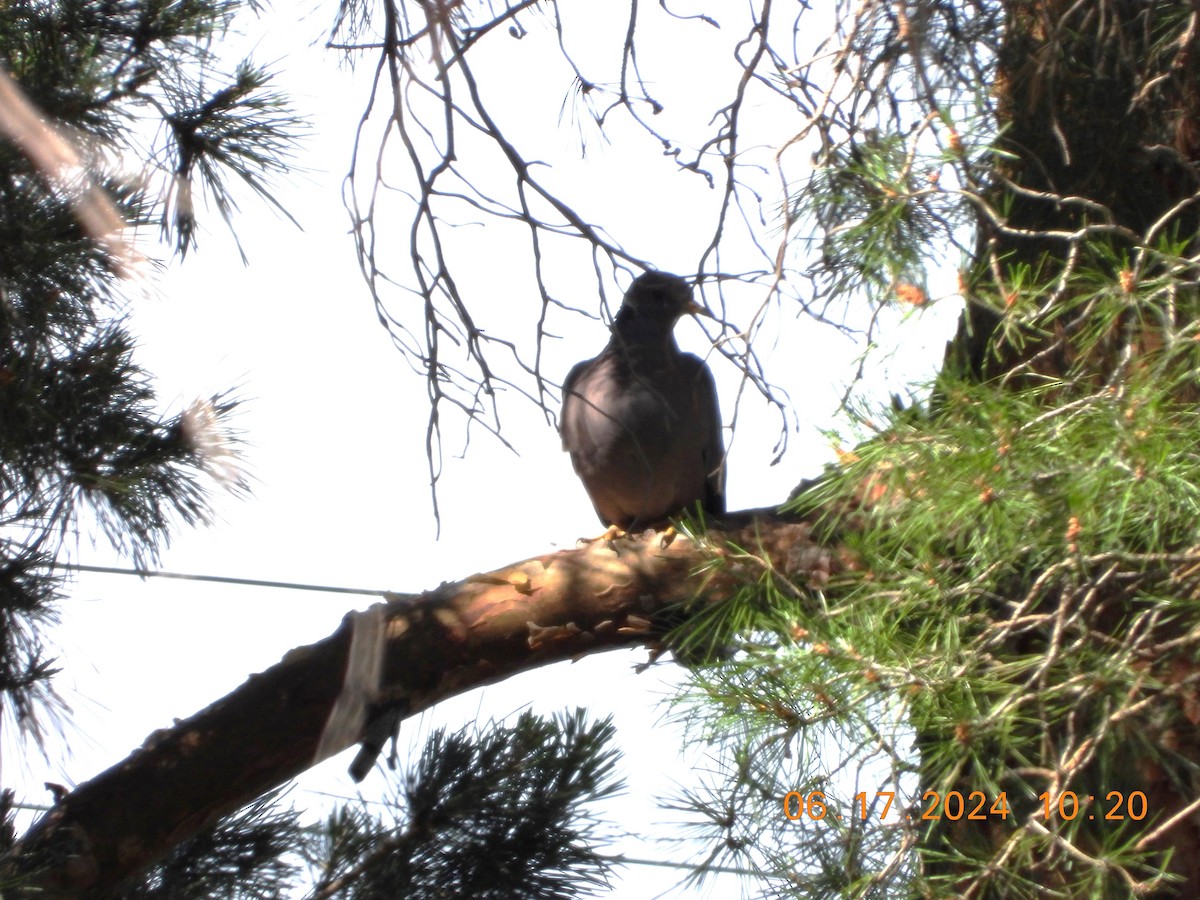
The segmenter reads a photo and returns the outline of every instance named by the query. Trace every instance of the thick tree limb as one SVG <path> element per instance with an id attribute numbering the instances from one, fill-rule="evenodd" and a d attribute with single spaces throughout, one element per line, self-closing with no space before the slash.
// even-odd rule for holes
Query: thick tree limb
<path id="1" fill-rule="evenodd" d="M 830 569 L 830 556 L 812 544 L 807 525 L 745 516 L 726 531 L 711 531 L 705 547 L 681 536 L 668 544 L 656 533 L 541 556 L 414 595 L 398 595 L 368 611 L 350 613 L 336 632 L 321 641 L 289 652 L 276 666 L 251 677 L 235 691 L 172 728 L 152 734 L 130 757 L 67 794 L 25 837 L 6 869 L 32 875 L 41 899 L 100 895 L 148 866 L 190 835 L 327 757 L 361 740 L 370 711 L 400 709 L 409 716 L 453 695 L 542 665 L 622 646 L 658 642 L 663 613 L 702 596 L 704 603 L 720 602 L 746 581 L 745 560 L 701 568 L 729 544 L 759 550 L 761 562 L 789 578 L 822 580 Z"/>

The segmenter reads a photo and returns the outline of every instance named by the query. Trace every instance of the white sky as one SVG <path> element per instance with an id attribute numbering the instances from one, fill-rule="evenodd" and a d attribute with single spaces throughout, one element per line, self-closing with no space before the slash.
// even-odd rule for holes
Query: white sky
<path id="1" fill-rule="evenodd" d="M 215 212 L 203 217 L 199 251 L 161 273 L 156 295 L 136 300 L 131 313 L 142 365 L 156 376 L 164 406 L 176 412 L 195 398 L 236 385 L 248 402 L 236 423 L 245 431 L 247 463 L 256 481 L 251 499 L 217 498 L 220 520 L 211 528 L 180 532 L 162 558 L 163 570 L 413 592 L 561 547 L 601 530 L 554 432 L 539 414 L 515 401 L 505 410 L 505 433 L 519 457 L 477 432 L 465 460 L 452 458 L 462 444 L 451 429 L 440 493 L 443 533 L 435 540 L 424 454 L 425 390 L 378 324 L 354 256 L 340 190 L 372 65 L 348 74 L 319 44 L 333 7 L 299 20 L 291 7 L 263 21 L 256 60 L 278 60 L 281 82 L 315 126 L 297 161 L 306 170 L 279 193 L 303 232 L 249 199 L 236 226 L 251 263 L 244 269 Z M 208 705 L 292 649 L 328 636 L 348 610 L 373 603 L 372 598 L 86 574 L 74 584 L 54 637 L 65 669 L 57 683 L 76 711 L 62 751 L 51 743 L 49 761 L 7 744 L 3 780 L 31 803 L 48 802 L 42 781 L 77 784 L 122 759 L 151 732 Z M 688 775 L 675 728 L 663 728 L 661 700 L 681 674 L 670 664 L 636 677 L 631 669 L 646 653 L 613 653 L 531 673 L 457 699 L 403 725 L 400 746 L 419 746 L 432 726 L 505 716 L 528 706 L 546 714 L 584 704 L 596 717 L 615 712 L 629 790 L 607 813 L 636 836 L 678 819 L 653 803 Z M 766 355 L 770 376 L 789 390 L 804 423 L 782 464 L 769 468 L 776 422 L 752 399 L 732 446 L 727 485 L 731 510 L 775 503 L 833 455 L 821 433 L 852 370 L 853 349 L 826 327 L 787 323 L 787 339 Z M 707 206 L 679 185 L 683 176 L 636 178 L 631 165 L 651 165 L 593 140 L 582 163 L 569 127 L 527 116 L 520 129 L 542 159 L 555 159 L 554 179 L 591 187 L 580 195 L 607 224 L 627 206 L 620 241 L 665 269 L 689 270 L 702 250 L 683 223 L 703 222 Z M 476 259 L 477 283 L 466 282 L 467 301 L 534 305 L 538 298 L 504 286 L 529 284 L 529 262 L 486 228 L 466 229 L 462 247 Z M 905 353 L 897 369 L 936 365 L 958 308 L 943 302 L 915 316 L 895 340 Z M 359 791 L 346 774 L 352 750 L 309 772 L 289 796 L 296 805 L 316 808 Z M 594 354 L 608 339 L 601 323 L 564 319 L 553 358 L 563 366 Z M 638 866 L 626 868 L 615 895 L 635 900 L 660 896 L 682 873 Z M 728 89 L 703 79 L 721 68 L 692 49 L 661 68 L 707 92 Z M 632 840 L 604 849 L 645 859 L 683 859 L 685 850 Z M 511 74 L 523 92 L 539 80 L 533 43 L 526 38 Z M 738 373 L 712 354 L 728 422 Z M 102 565 L 122 564 L 105 544 L 82 544 L 77 561 Z M 677 329 L 681 345 L 705 355 L 702 332 L 689 320 Z M 577 303 L 597 309 L 594 275 L 583 265 Z M 397 227 L 392 270 L 403 270 L 407 236 Z M 560 103 L 568 82 L 542 78 L 545 96 Z M 367 799 L 383 796 L 377 774 L 360 786 Z M 559 269 L 557 290 L 570 291 L 569 268 Z"/>

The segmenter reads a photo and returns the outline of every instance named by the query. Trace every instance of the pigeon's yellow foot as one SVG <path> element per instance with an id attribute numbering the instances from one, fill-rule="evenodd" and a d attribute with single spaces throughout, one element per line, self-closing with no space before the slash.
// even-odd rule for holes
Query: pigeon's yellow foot
<path id="1" fill-rule="evenodd" d="M 627 532 L 616 525 L 609 525 L 604 533 L 597 537 L 593 538 L 582 537 L 578 539 L 578 543 L 587 544 L 597 543 L 603 541 L 611 546 L 616 539 L 626 537 Z"/>
<path id="2" fill-rule="evenodd" d="M 676 528 L 672 525 L 669 525 L 660 532 L 660 549 L 666 549 L 671 545 L 678 535 Z"/>

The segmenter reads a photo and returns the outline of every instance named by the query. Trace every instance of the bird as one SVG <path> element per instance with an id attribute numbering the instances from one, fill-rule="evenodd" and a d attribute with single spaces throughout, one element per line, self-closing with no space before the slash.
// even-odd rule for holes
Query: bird
<path id="1" fill-rule="evenodd" d="M 650 270 L 635 279 L 626 292 L 612 326 L 610 340 L 599 355 L 573 366 L 563 384 L 563 403 L 560 431 L 563 445 L 601 521 L 611 530 L 632 531 L 666 523 L 667 519 L 698 505 L 707 515 L 720 516 L 725 512 L 725 457 L 716 385 L 709 365 L 693 354 L 681 352 L 672 331 L 683 314 L 707 314 L 691 300 L 691 289 L 680 276 Z"/>

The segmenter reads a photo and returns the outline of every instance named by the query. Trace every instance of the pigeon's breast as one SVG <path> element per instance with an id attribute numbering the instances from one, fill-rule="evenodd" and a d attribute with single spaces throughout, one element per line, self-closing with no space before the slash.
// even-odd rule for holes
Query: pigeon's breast
<path id="1" fill-rule="evenodd" d="M 568 393 L 564 401 L 562 429 L 563 443 L 602 520 L 625 527 L 635 523 L 651 523 L 674 513 L 702 496 L 706 469 L 700 464 L 696 416 L 691 403 L 692 385 L 687 368 L 673 361 L 649 370 L 632 365 L 628 357 L 613 352 L 581 364 L 568 380 Z"/>
<path id="2" fill-rule="evenodd" d="M 615 455 L 630 462 L 664 449 L 678 430 L 679 411 L 672 408 L 668 396 L 670 386 L 664 376 L 669 373 L 637 373 L 615 357 L 603 356 L 597 358 L 576 380 L 573 386 L 576 395 L 564 410 L 564 440 L 567 449 L 584 457 L 597 457 L 611 461 Z"/>

